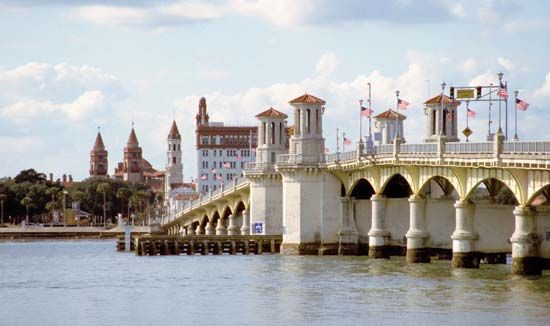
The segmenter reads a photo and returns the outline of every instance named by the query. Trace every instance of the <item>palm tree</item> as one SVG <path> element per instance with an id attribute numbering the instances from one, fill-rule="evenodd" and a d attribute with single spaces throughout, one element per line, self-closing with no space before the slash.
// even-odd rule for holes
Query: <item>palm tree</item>
<path id="1" fill-rule="evenodd" d="M 55 187 L 51 187 L 46 190 L 46 194 L 51 196 L 51 202 L 48 208 L 47 209 L 52 212 L 52 216 L 53 214 L 53 212 L 56 208 L 56 197 L 60 190 L 59 188 Z"/>
<path id="2" fill-rule="evenodd" d="M 139 197 L 136 192 L 129 197 L 128 204 L 128 216 L 129 220 L 131 219 L 130 216 L 130 207 L 134 207 L 135 208 L 139 202 Z M 134 224 L 134 220 L 133 219 L 130 221 L 133 227 Z"/>
<path id="3" fill-rule="evenodd" d="M 26 208 L 26 225 L 30 224 L 29 223 L 29 208 L 32 204 L 32 200 L 28 195 L 21 200 L 21 204 L 25 206 Z"/>
<path id="4" fill-rule="evenodd" d="M 103 221 L 105 228 L 106 226 L 106 196 L 110 189 L 110 185 L 107 183 L 99 183 L 97 187 L 97 192 L 103 194 Z"/>
<path id="5" fill-rule="evenodd" d="M 129 198 L 131 194 L 130 190 L 124 187 L 122 187 L 118 189 L 116 193 L 116 197 L 121 200 L 122 204 L 121 206 L 122 211 L 124 208 L 124 201 L 129 199 Z M 129 217 L 129 202 L 128 204 L 128 219 Z"/>
<path id="6" fill-rule="evenodd" d="M 0 214 L 0 224 L 4 224 L 4 203 L 7 198 L 8 198 L 6 194 L 0 193 L 0 205 L 1 209 Z"/>

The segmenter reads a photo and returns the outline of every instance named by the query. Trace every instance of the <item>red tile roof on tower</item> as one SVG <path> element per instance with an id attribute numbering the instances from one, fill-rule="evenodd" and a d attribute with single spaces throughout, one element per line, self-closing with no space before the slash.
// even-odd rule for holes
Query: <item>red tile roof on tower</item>
<path id="1" fill-rule="evenodd" d="M 181 135 L 180 134 L 175 120 L 174 120 L 170 130 L 170 132 L 168 136 L 169 139 L 181 139 Z"/>
<path id="2" fill-rule="evenodd" d="M 457 100 L 451 98 L 445 95 L 443 95 L 443 104 L 448 105 L 460 105 L 461 102 Z M 442 99 L 441 98 L 441 94 L 427 100 L 424 104 L 441 104 Z"/>
<path id="3" fill-rule="evenodd" d="M 93 148 L 95 150 L 104 150 L 105 148 L 102 138 L 101 134 L 102 133 L 98 132 Z"/>
<path id="4" fill-rule="evenodd" d="M 319 98 L 309 94 L 305 93 L 305 94 L 294 99 L 289 102 L 291 104 L 301 104 L 306 103 L 311 104 L 315 103 L 323 105 L 326 103 L 325 101 Z"/>
<path id="5" fill-rule="evenodd" d="M 136 134 L 135 133 L 134 128 L 132 128 L 131 132 L 128 139 L 127 144 L 128 147 L 134 147 L 139 145 Z"/>
<path id="6" fill-rule="evenodd" d="M 381 113 L 374 117 L 376 119 L 391 119 L 395 120 L 396 116 L 396 112 L 390 108 L 386 111 Z M 406 116 L 400 113 L 397 113 L 399 117 L 397 118 L 400 120 L 405 120 L 406 118 Z"/>
<path id="7" fill-rule="evenodd" d="M 272 107 L 269 108 L 269 109 L 260 113 L 256 115 L 256 117 L 260 117 L 265 116 L 270 117 L 287 118 L 288 116 L 284 113 L 277 110 Z"/>

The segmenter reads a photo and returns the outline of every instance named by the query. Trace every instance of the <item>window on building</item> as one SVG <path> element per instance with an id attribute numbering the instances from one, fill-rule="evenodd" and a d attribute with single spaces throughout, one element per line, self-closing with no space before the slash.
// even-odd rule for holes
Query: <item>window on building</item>
<path id="1" fill-rule="evenodd" d="M 178 146 L 178 151 L 181 151 L 181 147 L 179 143 Z"/>
<path id="2" fill-rule="evenodd" d="M 310 134 L 310 123 L 311 113 L 310 109 L 307 109 L 306 112 L 306 133 Z"/>
<path id="3" fill-rule="evenodd" d="M 241 169 L 245 169 L 244 168 L 245 163 L 243 162 L 241 162 Z"/>
<path id="4" fill-rule="evenodd" d="M 172 157 L 172 164 L 176 164 L 176 157 L 174 157 L 176 156 Z"/>

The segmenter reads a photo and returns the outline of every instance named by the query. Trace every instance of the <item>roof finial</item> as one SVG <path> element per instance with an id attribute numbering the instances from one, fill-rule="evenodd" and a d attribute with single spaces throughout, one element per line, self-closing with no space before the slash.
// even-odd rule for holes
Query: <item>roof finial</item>
<path id="1" fill-rule="evenodd" d="M 101 126 L 96 127 L 98 128 L 98 134 L 100 132 Z"/>
<path id="2" fill-rule="evenodd" d="M 132 118 L 132 130 L 134 127 L 134 118 Z"/>

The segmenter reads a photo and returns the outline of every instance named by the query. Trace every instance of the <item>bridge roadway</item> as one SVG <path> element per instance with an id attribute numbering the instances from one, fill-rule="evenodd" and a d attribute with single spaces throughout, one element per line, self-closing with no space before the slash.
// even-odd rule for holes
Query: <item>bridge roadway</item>
<path id="1" fill-rule="evenodd" d="M 320 222 L 313 225 L 314 230 L 301 230 L 297 240 L 288 234 L 289 214 L 284 214 L 278 235 L 283 234 L 282 252 L 302 254 L 360 253 L 362 247 L 368 247 L 369 256 L 387 258 L 384 248 L 406 245 L 408 261 L 428 261 L 426 248 L 452 249 L 454 267 L 478 267 L 480 259 L 487 259 L 487 255 L 515 252 L 519 255 L 512 272 L 519 274 L 539 274 L 541 266 L 547 267 L 550 256 L 550 210 L 539 202 L 546 203 L 550 192 L 550 142 L 505 142 L 498 134 L 493 142 L 471 143 L 446 143 L 398 144 L 375 146 L 370 152 L 359 148 L 349 152 L 324 155 L 319 159 L 292 154 L 278 155 L 276 165 L 248 163 L 245 179 L 235 180 L 232 184 L 186 204 L 181 211 L 171 213 L 163 219 L 162 226 L 169 235 L 183 234 L 230 235 L 264 234 L 270 222 L 266 217 L 262 219 L 262 229 L 251 230 L 251 224 L 258 218 L 249 214 L 252 205 L 261 205 L 251 202 L 251 182 L 265 176 L 282 176 L 283 182 L 309 182 L 304 175 L 321 175 L 323 179 L 322 194 L 323 209 L 318 211 Z M 505 202 L 495 202 L 497 192 L 504 188 L 509 189 L 510 198 Z M 534 273 L 521 261 L 537 259 Z M 400 186 L 409 188 L 407 196 L 393 196 Z M 490 193 L 488 201 L 477 198 L 483 187 Z"/>

